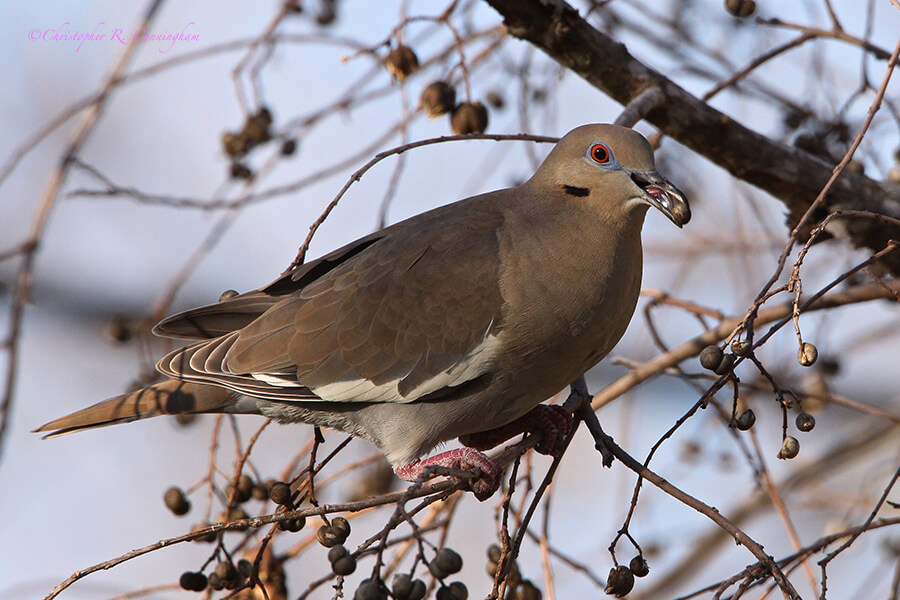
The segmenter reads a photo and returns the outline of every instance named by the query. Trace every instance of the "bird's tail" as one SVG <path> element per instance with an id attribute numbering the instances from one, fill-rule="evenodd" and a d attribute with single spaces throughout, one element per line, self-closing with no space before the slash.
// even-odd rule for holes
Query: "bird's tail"
<path id="1" fill-rule="evenodd" d="M 45 424 L 32 431 L 35 432 L 46 432 L 45 439 L 83 430 L 139 420 L 156 416 L 213 412 L 224 412 L 236 401 L 234 393 L 219 387 L 173 380 L 169 380 L 126 394 L 108 399 Z"/>

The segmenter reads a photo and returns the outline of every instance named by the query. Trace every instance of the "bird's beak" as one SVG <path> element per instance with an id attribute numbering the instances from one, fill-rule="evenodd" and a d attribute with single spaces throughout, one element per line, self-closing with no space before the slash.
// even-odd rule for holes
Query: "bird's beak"
<path id="1" fill-rule="evenodd" d="M 655 172 L 631 172 L 631 177 L 635 184 L 642 190 L 643 196 L 647 203 L 659 210 L 679 227 L 689 222 L 691 215 L 689 204 L 685 196 L 677 187 L 654 171 Z"/>

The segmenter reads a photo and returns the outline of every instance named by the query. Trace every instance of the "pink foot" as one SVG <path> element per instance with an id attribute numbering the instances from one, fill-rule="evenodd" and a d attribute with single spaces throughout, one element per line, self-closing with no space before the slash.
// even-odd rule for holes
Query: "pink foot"
<path id="1" fill-rule="evenodd" d="M 466 470 L 478 467 L 481 471 L 481 476 L 477 479 L 471 481 L 470 487 L 477 499 L 484 502 L 499 488 L 504 470 L 500 464 L 478 451 L 468 448 L 460 448 L 445 452 L 423 460 L 418 460 L 412 463 L 394 468 L 395 475 L 406 481 L 416 481 L 423 471 L 429 466 L 435 465 Z"/>
<path id="2" fill-rule="evenodd" d="M 556 455 L 562 448 L 562 441 L 572 428 L 573 416 L 561 406 L 540 404 L 521 417 L 507 424 L 494 429 L 466 435 L 459 438 L 464 445 L 479 450 L 485 450 L 496 446 L 522 433 L 540 432 L 543 436 L 535 449 L 539 453 L 549 455 Z"/>

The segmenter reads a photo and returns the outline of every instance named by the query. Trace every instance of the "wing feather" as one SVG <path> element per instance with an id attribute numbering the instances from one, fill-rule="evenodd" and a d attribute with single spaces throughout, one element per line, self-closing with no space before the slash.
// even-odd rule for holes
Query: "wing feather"
<path id="1" fill-rule="evenodd" d="M 165 320 L 159 330 L 166 335 L 193 333 L 197 336 L 219 335 L 171 353 L 160 362 L 159 370 L 173 377 L 216 384 L 255 397 L 287 400 L 349 402 L 409 402 L 448 387 L 461 385 L 489 373 L 499 348 L 503 306 L 500 287 L 498 232 L 504 220 L 496 202 L 479 202 L 477 197 L 468 200 L 464 211 L 459 204 L 425 213 L 341 249 L 300 268 L 259 291 Z M 224 332 L 232 323 L 240 326 Z"/>

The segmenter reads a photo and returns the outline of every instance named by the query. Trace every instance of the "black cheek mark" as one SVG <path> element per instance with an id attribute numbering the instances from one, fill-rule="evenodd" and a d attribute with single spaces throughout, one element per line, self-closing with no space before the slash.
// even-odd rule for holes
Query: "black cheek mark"
<path id="1" fill-rule="evenodd" d="M 589 195 L 590 191 L 588 188 L 578 187 L 568 185 L 564 185 L 564 190 L 566 194 L 577 197 L 585 197 Z"/>

